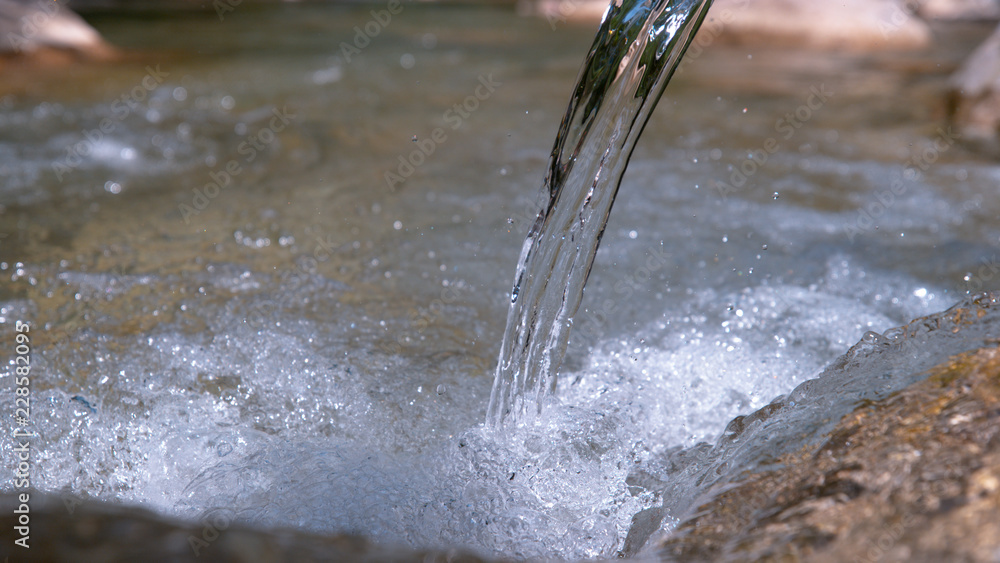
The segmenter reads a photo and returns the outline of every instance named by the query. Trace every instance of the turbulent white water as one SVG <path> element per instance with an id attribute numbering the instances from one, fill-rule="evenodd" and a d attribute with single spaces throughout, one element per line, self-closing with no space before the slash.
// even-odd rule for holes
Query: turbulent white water
<path id="1" fill-rule="evenodd" d="M 41 93 L 4 96 L 0 135 L 0 168 L 16 171 L 0 187 L 0 322 L 7 345 L 16 321 L 32 322 L 32 485 L 40 491 L 142 505 L 182 518 L 216 517 L 327 532 L 357 532 L 384 543 L 467 548 L 488 555 L 572 559 L 634 553 L 648 536 L 664 532 L 716 478 L 723 480 L 783 448 L 795 448 L 861 399 L 883 396 L 924 369 L 998 336 L 996 307 L 957 326 L 954 312 L 911 327 L 936 326 L 899 341 L 871 336 L 842 363 L 834 362 L 864 337 L 949 308 L 971 290 L 995 288 L 996 203 L 985 197 L 998 181 L 996 164 L 954 149 L 917 178 L 871 230 L 850 240 L 843 229 L 903 172 L 902 159 L 872 152 L 870 136 L 922 150 L 934 140 L 905 130 L 881 137 L 863 103 L 830 104 L 738 192 L 721 199 L 710 181 L 726 179 L 781 116 L 802 102 L 798 92 L 776 99 L 715 95 L 678 80 L 647 127 L 598 250 L 558 382 L 537 425 L 494 436 L 483 425 L 510 287 L 509 272 L 528 226 L 517 223 L 531 200 L 581 55 L 594 30 L 566 28 L 475 10 L 414 7 L 352 63 L 337 59 L 340 43 L 369 17 L 367 10 L 329 15 L 326 7 L 240 13 L 225 22 L 236 46 L 263 44 L 242 56 L 220 40 L 218 21 L 190 22 L 195 38 L 177 36 L 172 19 L 128 33 L 196 54 L 162 67 L 172 75 L 153 94 L 159 114 L 131 114 L 107 141 L 163 166 L 137 167 L 121 155 L 84 165 L 60 183 L 48 165 L 66 146 L 52 139 L 94 127 L 145 68 L 85 69 L 81 84 L 38 83 Z M 282 104 L 295 109 L 299 120 L 261 155 L 264 171 L 250 170 L 188 225 L 176 211 L 259 123 L 260 116 Z M 491 71 L 503 85 L 396 194 L 386 191 L 381 174 L 441 122 L 441 115 Z M 15 443 L 0 439 L 1 489 L 11 493 Z M 781 394 L 769 419 L 724 431 L 732 419 L 767 406 Z M 260 34 L 272 17 L 296 33 Z M 35 118 L 53 134 L 36 138 L 24 131 Z M 340 82 L 316 83 L 316 72 L 340 69 Z M 515 42 L 495 29 L 529 29 Z M 413 53 L 416 67 L 401 68 L 400 53 Z M 203 143 L 189 147 L 185 130 Z"/>
<path id="2" fill-rule="evenodd" d="M 853 333 L 858 319 L 868 318 L 874 327 L 888 321 L 825 290 L 775 286 L 720 298 L 711 291 L 692 296 L 691 309 L 667 330 L 653 323 L 626 340 L 605 339 L 580 369 L 565 374 L 567 383 L 536 425 L 500 438 L 459 416 L 434 416 L 467 407 L 474 398 L 453 383 L 413 390 L 413 381 L 394 376 L 415 369 L 417 360 L 380 355 L 376 349 L 343 344 L 324 326 L 287 318 L 259 331 L 239 328 L 240 315 L 221 312 L 201 336 L 168 329 L 125 339 L 94 334 L 80 342 L 85 351 L 40 360 L 36 371 L 56 374 L 63 370 L 90 373 L 80 394 L 59 388 L 37 388 L 37 408 L 45 414 L 35 428 L 45 442 L 35 463 L 34 486 L 67 494 L 137 502 L 190 518 L 221 517 L 268 526 L 293 526 L 322 532 L 355 531 L 381 542 L 440 547 L 457 546 L 507 556 L 572 558 L 610 556 L 622 549 L 636 513 L 652 509 L 663 522 L 638 533 L 642 538 L 666 526 L 702 488 L 692 485 L 719 463 L 745 470 L 755 459 L 802 445 L 811 425 L 836 422 L 829 415 L 906 385 L 911 377 L 951 354 L 985 344 L 998 330 L 996 309 L 957 332 L 949 314 L 934 333 L 917 333 L 902 344 L 872 338 L 845 366 L 783 401 L 780 416 L 745 438 L 764 442 L 711 454 L 699 446 L 689 451 L 687 463 L 676 464 L 677 449 L 712 439 L 731 417 L 763 406 L 792 382 L 815 373 L 837 345 L 830 335 Z M 4 320 L 30 314 L 30 304 L 4 304 Z M 733 312 L 717 308 L 717 319 L 696 313 L 728 299 L 738 304 Z M 220 275 L 202 282 L 231 287 L 234 280 Z M 100 281 L 80 274 L 71 284 Z M 911 311 L 926 309 L 914 300 Z"/>

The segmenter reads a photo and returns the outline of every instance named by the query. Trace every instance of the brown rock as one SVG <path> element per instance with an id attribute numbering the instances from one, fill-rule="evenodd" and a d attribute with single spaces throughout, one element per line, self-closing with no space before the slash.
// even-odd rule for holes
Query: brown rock
<path id="1" fill-rule="evenodd" d="M 5 59 L 24 58 L 46 62 L 85 59 L 104 59 L 113 55 L 114 51 L 88 23 L 60 3 L 49 0 L 0 0 L 0 57 Z"/>
<path id="2" fill-rule="evenodd" d="M 14 529 L 18 501 L 13 494 L 0 495 L 0 556 L 13 555 L 12 561 L 58 563 L 104 563 L 114 561 L 140 561 L 144 563 L 172 563 L 182 561 L 210 561 L 214 563 L 328 562 L 389 563 L 481 563 L 483 559 L 455 550 L 444 552 L 420 551 L 379 547 L 360 537 L 345 535 L 325 536 L 290 530 L 259 530 L 232 523 L 222 516 L 208 517 L 201 523 L 188 523 L 165 518 L 143 509 L 88 500 L 31 492 L 29 502 L 29 549 L 13 544 L 21 536 Z"/>
<path id="3" fill-rule="evenodd" d="M 864 403 L 842 418 L 823 444 L 783 457 L 772 469 L 742 476 L 733 486 L 699 507 L 696 514 L 680 524 L 659 547 L 663 561 L 884 561 L 936 562 L 948 561 L 995 562 L 1000 555 L 1000 347 L 960 355 L 925 379 L 882 401 Z"/>
<path id="4" fill-rule="evenodd" d="M 950 20 L 972 20 L 995 19 L 1000 18 L 1000 1 L 996 0 L 924 0 L 914 4 L 920 16 L 927 19 Z"/>
<path id="5" fill-rule="evenodd" d="M 1000 26 L 996 31 L 972 54 L 950 80 L 949 111 L 952 120 L 958 127 L 962 135 L 972 140 L 994 140 L 1000 132 Z"/>
<path id="6" fill-rule="evenodd" d="M 930 45 L 931 35 L 926 24 L 911 15 L 904 2 L 896 0 L 842 0 L 835 2 L 818 2 L 810 0 L 716 0 L 702 33 L 710 31 L 712 22 L 718 20 L 722 28 L 714 34 L 725 43 L 745 44 L 784 45 L 819 49 L 853 51 L 921 49 Z"/>
<path id="7" fill-rule="evenodd" d="M 929 46 L 931 38 L 930 30 L 924 22 L 913 16 L 906 0 L 841 0 L 834 2 L 819 2 L 812 0 L 715 0 L 700 34 L 703 45 L 707 34 L 714 41 L 732 44 L 794 46 L 820 49 L 855 51 L 920 49 Z M 553 24 L 573 20 L 599 20 L 609 4 L 604 0 L 521 0 L 518 4 L 519 12 L 540 14 Z"/>

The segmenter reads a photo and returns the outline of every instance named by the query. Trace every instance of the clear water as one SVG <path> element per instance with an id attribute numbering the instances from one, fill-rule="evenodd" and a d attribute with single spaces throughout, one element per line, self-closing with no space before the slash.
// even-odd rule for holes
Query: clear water
<path id="1" fill-rule="evenodd" d="M 621 180 L 640 134 L 689 43 L 693 38 L 711 1 L 668 1 L 658 2 L 633 1 L 611 3 L 582 68 L 568 108 L 557 135 L 542 193 L 549 198 L 524 242 L 516 270 L 506 328 L 488 410 L 488 424 L 497 428 L 510 416 L 510 424 L 524 423 L 525 416 L 540 413 L 546 393 L 556 389 L 556 374 L 565 353 L 571 327 Z"/>
<path id="2" fill-rule="evenodd" d="M 913 178 L 904 178 L 905 160 L 933 145 L 939 120 L 927 110 L 955 52 L 853 59 L 743 48 L 699 53 L 695 43 L 638 144 L 598 250 L 559 376 L 560 392 L 549 399 L 537 425 L 496 437 L 483 429 L 518 252 L 538 209 L 535 199 L 562 111 L 596 27 L 525 19 L 496 10 L 409 5 L 350 63 L 339 46 L 371 18 L 368 10 L 289 5 L 265 11 L 247 6 L 219 21 L 214 15 L 173 18 L 93 20 L 111 41 L 138 50 L 135 62 L 5 75 L 0 96 L 0 316 L 9 346 L 16 320 L 32 322 L 33 485 L 41 490 L 147 506 L 166 514 L 195 519 L 222 510 L 251 523 L 362 533 L 384 543 L 464 547 L 486 554 L 563 559 L 612 556 L 648 535 L 665 532 L 711 479 L 762 461 L 754 456 L 801 443 L 826 415 L 906 382 L 901 376 L 996 337 L 994 309 L 956 333 L 949 326 L 833 369 L 823 384 L 802 386 L 866 336 L 948 308 L 972 291 L 996 288 L 997 164 L 956 144 Z M 50 165 L 114 111 L 112 101 L 135 88 L 155 64 L 170 75 L 100 143 L 102 148 L 59 181 Z M 721 454 L 699 442 L 716 443 L 731 420 L 765 406 L 782 394 L 784 408 Z M 771 135 L 782 145 L 744 186 L 723 199 L 716 187 Z M 383 176 L 440 126 L 448 137 L 404 183 L 390 191 Z M 823 83 L 836 94 L 787 140 L 773 129 L 777 120 L 805 103 L 811 87 Z M 244 171 L 187 223 L 179 209 L 233 158 Z M 907 186 L 870 229 L 850 240 L 844 230 L 898 178 Z M 238 148 L 286 105 L 295 119 L 247 163 Z M 501 85 L 455 130 L 444 116 L 490 74 Z M 12 443 L 0 440 L 4 491 L 13 490 Z M 642 510 L 661 517 L 635 527 L 631 519 Z M 945 30 L 959 41 L 976 37 L 965 29 Z"/>

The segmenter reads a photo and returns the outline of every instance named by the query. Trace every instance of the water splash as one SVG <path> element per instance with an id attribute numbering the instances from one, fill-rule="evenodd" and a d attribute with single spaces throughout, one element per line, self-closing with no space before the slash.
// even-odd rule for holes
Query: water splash
<path id="1" fill-rule="evenodd" d="M 523 245 L 515 275 L 505 333 L 487 415 L 487 424 L 496 428 L 509 417 L 514 425 L 540 413 L 544 393 L 556 390 L 556 373 L 568 343 L 570 328 L 625 169 L 644 126 L 710 6 L 712 0 L 617 0 L 610 6 L 582 68 L 573 95 L 556 138 L 543 188 L 548 191 L 549 199 L 530 230 Z M 536 404 L 534 415 L 527 406 Z"/>

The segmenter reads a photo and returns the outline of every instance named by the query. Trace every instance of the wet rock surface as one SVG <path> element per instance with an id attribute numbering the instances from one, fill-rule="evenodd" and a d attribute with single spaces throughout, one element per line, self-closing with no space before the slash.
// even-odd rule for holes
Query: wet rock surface
<path id="1" fill-rule="evenodd" d="M 659 547 L 663 561 L 927 561 L 998 561 L 1000 551 L 1000 347 L 960 355 L 932 371 L 931 376 L 886 399 L 862 404 L 841 420 L 820 446 L 804 448 L 777 461 L 772 469 L 744 475 L 682 522 Z"/>
<path id="2" fill-rule="evenodd" d="M 261 563 L 285 561 L 365 562 L 476 563 L 486 560 L 458 551 L 442 552 L 399 550 L 375 546 L 364 538 L 348 535 L 322 536 L 289 530 L 261 531 L 233 524 L 221 516 L 208 516 L 203 522 L 188 523 L 167 519 L 143 509 L 80 499 L 74 496 L 31 493 L 29 549 L 14 546 L 15 509 L 19 506 L 14 495 L 0 495 L 0 556 L 12 555 L 17 562 L 43 562 L 103 563 L 113 561 L 141 561 L 145 563 L 160 563 L 201 560 L 222 563 Z"/>

